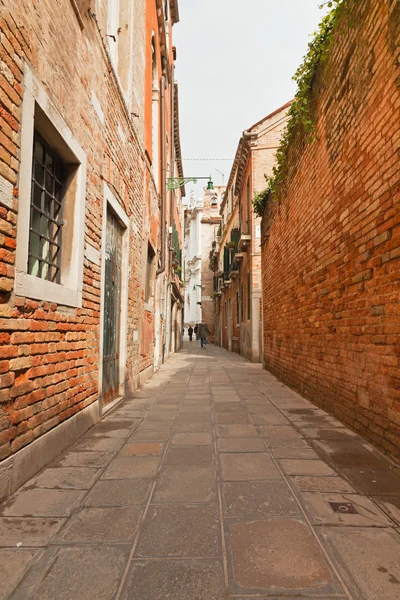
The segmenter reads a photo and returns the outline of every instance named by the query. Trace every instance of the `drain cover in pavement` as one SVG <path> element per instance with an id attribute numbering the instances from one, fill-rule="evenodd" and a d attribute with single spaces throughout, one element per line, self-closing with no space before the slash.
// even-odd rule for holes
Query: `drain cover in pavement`
<path id="1" fill-rule="evenodd" d="M 329 502 L 329 503 L 331 507 L 335 513 L 350 514 L 358 514 L 358 512 L 355 506 L 351 503 Z"/>

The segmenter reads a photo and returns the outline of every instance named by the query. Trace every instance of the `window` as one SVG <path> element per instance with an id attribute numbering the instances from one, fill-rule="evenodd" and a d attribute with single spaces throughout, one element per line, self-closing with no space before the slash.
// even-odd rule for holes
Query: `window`
<path id="1" fill-rule="evenodd" d="M 60 284 L 62 211 L 62 195 L 65 182 L 65 171 L 64 164 L 60 158 L 35 130 L 34 139 L 32 177 L 30 216 L 30 226 L 28 264 L 28 273 L 37 277 Z"/>
<path id="2" fill-rule="evenodd" d="M 240 321 L 242 322 L 244 319 L 244 296 L 243 289 L 243 285 L 241 282 L 240 287 Z"/>
<path id="3" fill-rule="evenodd" d="M 145 302 L 149 302 L 152 295 L 152 290 L 153 268 L 154 258 L 155 254 L 153 249 L 151 245 L 148 245 L 147 262 L 146 282 L 145 287 Z"/>
<path id="4" fill-rule="evenodd" d="M 251 194 L 250 179 L 250 175 L 247 179 L 246 193 L 247 199 L 246 197 L 247 203 L 247 219 L 249 222 L 250 225 L 251 213 L 252 210 L 251 205 Z"/>
<path id="5" fill-rule="evenodd" d="M 251 279 L 250 270 L 247 275 L 247 319 L 250 319 L 251 317 Z"/>
<path id="6" fill-rule="evenodd" d="M 239 292 L 236 292 L 236 324 L 239 325 L 240 321 L 240 305 L 239 296 Z"/>
<path id="7" fill-rule="evenodd" d="M 21 133 L 20 199 L 17 230 L 15 294 L 68 306 L 79 307 L 82 303 L 85 222 L 86 174 L 86 155 L 28 66 L 25 66 L 24 81 L 25 91 L 22 104 Z M 86 255 L 92 263 L 100 260 L 99 251 L 87 244 Z"/>

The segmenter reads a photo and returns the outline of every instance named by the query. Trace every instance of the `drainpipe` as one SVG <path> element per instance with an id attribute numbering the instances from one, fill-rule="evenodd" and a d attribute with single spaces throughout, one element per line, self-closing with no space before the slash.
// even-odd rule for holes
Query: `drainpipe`
<path id="1" fill-rule="evenodd" d="M 161 112 L 160 125 L 162 141 L 161 142 L 161 258 L 161 264 L 156 273 L 157 276 L 164 272 L 166 267 L 166 255 L 165 251 L 166 241 L 166 204 L 167 200 L 166 179 L 166 149 L 165 130 L 166 114 L 165 116 L 166 108 L 165 103 L 166 81 L 166 74 L 164 69 L 161 79 Z"/>

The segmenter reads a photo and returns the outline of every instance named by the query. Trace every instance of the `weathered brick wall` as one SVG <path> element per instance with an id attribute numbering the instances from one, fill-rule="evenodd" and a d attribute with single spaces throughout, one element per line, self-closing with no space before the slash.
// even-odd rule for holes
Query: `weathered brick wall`
<path id="1" fill-rule="evenodd" d="M 399 363 L 400 331 L 400 212 L 399 179 L 400 97 L 398 73 L 399 5 L 395 0 L 362 0 L 356 4 L 350 24 L 342 23 L 342 33 L 334 42 L 328 62 L 323 65 L 314 87 L 317 141 L 309 145 L 299 134 L 291 150 L 287 193 L 282 195 L 280 205 L 270 203 L 264 215 L 262 236 L 264 349 L 265 367 L 381 447 L 395 455 L 400 456 L 400 367 Z"/>
<path id="2" fill-rule="evenodd" d="M 140 358 L 139 347 L 143 317 L 143 265 L 146 261 L 148 231 L 144 227 L 145 172 L 149 167 L 140 138 L 135 132 L 129 115 L 107 61 L 100 37 L 93 21 L 85 17 L 85 28 L 82 32 L 69 0 L 32 2 L 27 0 L 0 0 L 0 47 L 0 176 L 12 186 L 12 201 L 6 203 L 3 195 L 0 210 L 0 461 L 95 401 L 98 397 L 100 309 L 100 267 L 85 258 L 84 271 L 83 306 L 76 309 L 20 297 L 14 294 L 14 269 L 19 191 L 19 175 L 24 61 L 29 65 L 87 155 L 87 172 L 85 240 L 97 250 L 101 250 L 103 190 L 104 181 L 108 182 L 130 219 L 130 261 L 127 364 L 128 385 L 134 387 L 141 363 L 151 364 L 152 357 Z M 91 101 L 93 90 L 99 100 L 104 116 L 103 125 Z M 98 16 L 101 31 L 105 31 L 105 2 Z M 132 99 L 131 108 L 143 111 L 142 102 Z M 136 50 L 138 54 L 136 64 L 142 62 L 141 49 L 138 44 Z M 136 5 L 144 9 L 142 1 Z"/>

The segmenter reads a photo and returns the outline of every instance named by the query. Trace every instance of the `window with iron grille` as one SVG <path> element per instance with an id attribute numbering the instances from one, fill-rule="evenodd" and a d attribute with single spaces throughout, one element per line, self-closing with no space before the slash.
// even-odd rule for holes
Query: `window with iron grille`
<path id="1" fill-rule="evenodd" d="M 28 266 L 28 274 L 56 283 L 60 283 L 61 248 L 62 226 L 62 197 L 65 180 L 65 171 L 63 162 L 49 145 L 48 145 L 35 130 L 34 137 L 31 197 Z"/>

